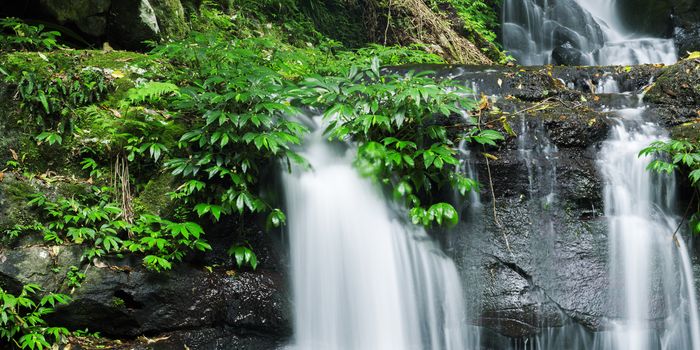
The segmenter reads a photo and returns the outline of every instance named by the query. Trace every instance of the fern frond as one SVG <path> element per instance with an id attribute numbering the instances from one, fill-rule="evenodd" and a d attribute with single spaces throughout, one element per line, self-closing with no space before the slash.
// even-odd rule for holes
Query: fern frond
<path id="1" fill-rule="evenodd" d="M 134 104 L 146 102 L 156 102 L 166 95 L 179 95 L 179 87 L 171 83 L 150 81 L 127 91 L 126 99 L 130 104 Z"/>

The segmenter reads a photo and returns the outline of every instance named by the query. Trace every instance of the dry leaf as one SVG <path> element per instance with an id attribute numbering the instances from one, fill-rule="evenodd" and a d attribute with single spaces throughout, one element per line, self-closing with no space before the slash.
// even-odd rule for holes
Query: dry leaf
<path id="1" fill-rule="evenodd" d="M 115 117 L 120 118 L 122 117 L 121 113 L 116 109 L 111 108 L 109 109 Z"/>

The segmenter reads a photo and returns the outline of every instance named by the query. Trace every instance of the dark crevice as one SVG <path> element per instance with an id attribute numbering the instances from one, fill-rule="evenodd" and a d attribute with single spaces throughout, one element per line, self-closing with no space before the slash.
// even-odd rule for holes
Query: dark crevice
<path id="1" fill-rule="evenodd" d="M 124 301 L 124 306 L 128 309 L 141 309 L 145 306 L 140 302 L 136 301 L 133 296 L 133 295 L 123 290 L 116 290 L 114 293 L 114 297 L 120 299 Z"/>

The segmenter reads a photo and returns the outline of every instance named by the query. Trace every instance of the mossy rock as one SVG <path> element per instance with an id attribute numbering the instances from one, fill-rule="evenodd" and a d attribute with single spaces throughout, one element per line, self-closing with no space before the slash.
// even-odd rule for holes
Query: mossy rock
<path id="1" fill-rule="evenodd" d="M 78 180 L 61 177 L 42 176 L 29 178 L 26 175 L 11 172 L 7 173 L 2 173 L 0 184 L 0 235 L 16 225 L 27 225 L 33 223 L 37 217 L 37 212 L 27 205 L 30 195 L 37 193 L 44 193 L 49 198 L 54 199 L 58 197 L 73 198 L 78 198 L 89 192 L 89 184 Z"/>
<path id="2" fill-rule="evenodd" d="M 175 39 L 184 37 L 189 32 L 189 26 L 186 20 L 185 14 L 185 10 L 180 0 L 149 0 L 154 10 L 161 33 L 161 39 Z"/>
<path id="3" fill-rule="evenodd" d="M 2 177 L 2 181 L 0 181 L 0 234 L 2 234 L 16 225 L 26 225 L 32 223 L 36 216 L 27 206 L 27 197 L 31 194 L 36 192 L 37 188 L 33 186 L 27 181 L 15 174 L 9 173 L 5 173 Z"/>
<path id="4" fill-rule="evenodd" d="M 175 177 L 168 172 L 165 172 L 152 179 L 146 184 L 144 188 L 134 200 L 133 203 L 137 210 L 141 210 L 153 214 L 161 216 L 168 216 L 174 212 L 173 202 L 167 194 L 176 190 L 176 185 Z"/>
<path id="5" fill-rule="evenodd" d="M 696 141 L 700 140 L 700 115 L 697 120 L 681 124 L 672 128 L 671 131 L 671 136 L 675 139 L 685 139 L 691 141 Z"/>
<path id="6" fill-rule="evenodd" d="M 659 104 L 672 105 L 676 105 L 686 107 L 700 106 L 700 58 L 688 58 L 664 69 L 661 74 L 645 96 L 646 101 Z"/>

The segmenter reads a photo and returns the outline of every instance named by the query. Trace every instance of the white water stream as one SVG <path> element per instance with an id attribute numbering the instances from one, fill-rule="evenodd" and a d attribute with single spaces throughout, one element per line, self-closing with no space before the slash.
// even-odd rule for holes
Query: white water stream
<path id="1" fill-rule="evenodd" d="M 640 150 L 654 141 L 666 137 L 660 128 L 641 119 L 644 108 L 633 108 L 617 111 L 621 119 L 614 127 L 612 136 L 604 144 L 600 154 L 600 168 L 606 182 L 604 194 L 605 210 L 609 223 L 611 303 L 617 318 L 612 321 L 612 329 L 600 341 L 602 349 L 629 350 L 651 350 L 700 349 L 700 328 L 690 260 L 681 234 L 674 234 L 679 224 L 671 211 L 674 201 L 675 184 L 667 178 L 647 171 L 646 167 L 650 159 L 636 157 Z"/>
<path id="2" fill-rule="evenodd" d="M 477 348 L 478 334 L 467 326 L 464 301 L 459 275 L 453 262 L 444 255 L 422 228 L 402 222 L 390 208 L 380 190 L 368 180 L 360 177 L 352 164 L 354 152 L 341 145 L 327 143 L 318 130 L 307 141 L 302 153 L 314 169 L 284 175 L 284 184 L 287 201 L 295 315 L 294 321 L 295 333 L 293 348 L 303 350 L 366 350 L 373 349 L 460 350 Z"/>
<path id="3" fill-rule="evenodd" d="M 504 0 L 503 5 L 502 39 L 505 49 L 517 59 L 521 65 L 537 65 L 559 63 L 553 57 L 553 51 L 557 47 L 564 52 L 573 52 L 581 56 L 574 59 L 574 64 L 585 65 L 624 65 L 650 63 L 660 63 L 671 64 L 677 61 L 677 56 L 672 39 L 644 37 L 628 31 L 620 21 L 616 0 Z"/>

